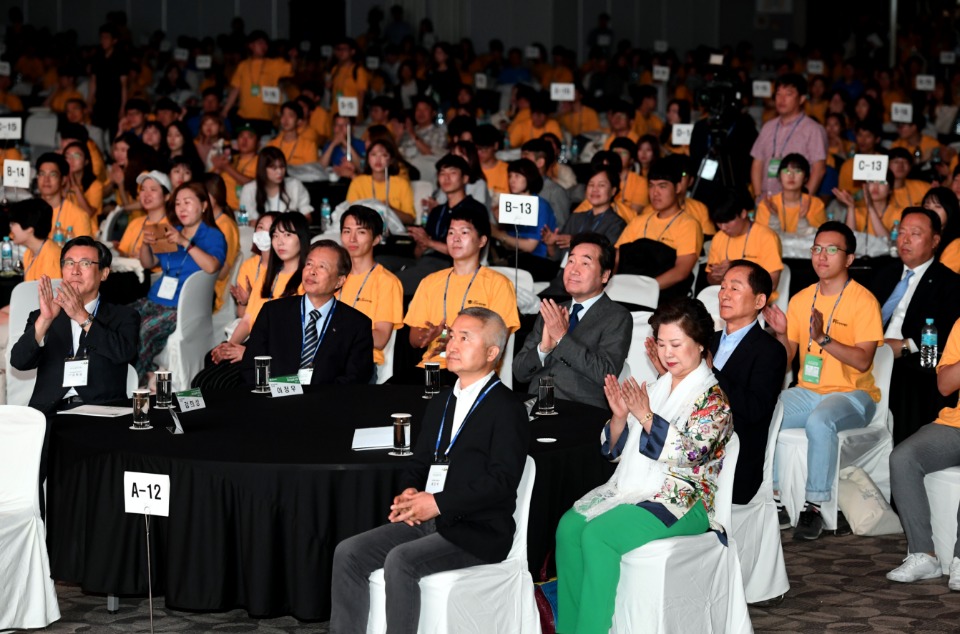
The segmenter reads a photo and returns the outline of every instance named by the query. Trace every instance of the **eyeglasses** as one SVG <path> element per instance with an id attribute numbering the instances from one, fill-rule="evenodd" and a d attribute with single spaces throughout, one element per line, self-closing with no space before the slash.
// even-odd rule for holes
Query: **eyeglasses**
<path id="1" fill-rule="evenodd" d="M 91 268 L 92 266 L 101 264 L 100 262 L 87 259 L 76 260 L 70 259 L 66 259 L 61 261 L 61 268 L 72 268 L 76 265 L 79 265 L 82 269 L 86 270 Z"/>
<path id="2" fill-rule="evenodd" d="M 791 168 L 787 167 L 789 168 L 785 168 L 780 172 L 789 175 L 800 175 L 804 173 L 803 169 L 795 168 Z"/>
<path id="3" fill-rule="evenodd" d="M 819 255 L 825 251 L 829 255 L 836 255 L 840 251 L 847 252 L 847 250 L 841 248 L 834 245 L 824 246 L 819 245 L 815 245 L 810 248 L 811 254 L 815 255 Z"/>

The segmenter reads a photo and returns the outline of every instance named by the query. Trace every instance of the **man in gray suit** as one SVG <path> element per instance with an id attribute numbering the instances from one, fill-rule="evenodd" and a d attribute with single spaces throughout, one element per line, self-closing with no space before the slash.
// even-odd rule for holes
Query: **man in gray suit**
<path id="1" fill-rule="evenodd" d="M 530 393 L 537 393 L 540 377 L 554 376 L 557 397 L 607 408 L 603 385 L 606 374 L 620 375 L 632 339 L 632 318 L 627 310 L 607 297 L 602 290 L 612 274 L 616 252 L 607 238 L 597 233 L 579 233 L 571 241 L 569 259 L 563 273 L 564 289 L 573 299 L 570 307 L 559 305 L 550 299 L 543 300 L 539 317 L 523 348 L 514 360 L 513 371 L 518 380 L 530 383 Z"/>

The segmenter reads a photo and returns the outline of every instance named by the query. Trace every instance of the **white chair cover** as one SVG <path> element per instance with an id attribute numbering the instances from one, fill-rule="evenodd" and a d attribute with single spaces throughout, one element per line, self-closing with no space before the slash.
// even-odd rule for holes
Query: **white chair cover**
<path id="1" fill-rule="evenodd" d="M 407 229 L 395 212 L 382 201 L 375 199 L 364 199 L 355 201 L 342 201 L 331 213 L 331 226 L 324 230 L 323 238 L 334 239 L 339 243 L 339 233 L 340 219 L 343 214 L 350 206 L 359 205 L 368 207 L 378 212 L 382 217 L 384 224 L 384 236 L 395 235 L 408 235 Z M 315 242 L 318 238 L 313 238 L 311 243 Z M 332 234 L 337 234 L 335 239 Z"/>
<path id="2" fill-rule="evenodd" d="M 528 455 L 518 491 L 514 517 L 516 528 L 512 547 L 506 559 L 502 563 L 484 565 L 430 575 L 420 580 L 421 612 L 418 630 L 419 634 L 480 633 L 540 634 L 539 618 L 534 597 L 533 582 L 527 567 L 527 534 L 529 510 L 536 470 L 535 461 Z M 386 633 L 384 571 L 380 569 L 370 575 L 370 610 L 367 634 Z"/>
<path id="3" fill-rule="evenodd" d="M 776 449 L 776 443 L 783 416 L 782 404 L 778 400 L 769 428 L 762 483 L 754 497 L 748 504 L 732 506 L 732 524 L 731 533 L 736 541 L 743 579 L 745 596 L 748 603 L 756 603 L 780 596 L 786 593 L 790 588 L 783 555 L 776 505 L 773 499 L 773 462 Z"/>
<path id="4" fill-rule="evenodd" d="M 203 360 L 213 338 L 212 304 L 216 275 L 197 270 L 184 282 L 178 301 L 176 328 L 168 340 L 166 348 L 155 358 L 155 362 L 159 367 L 171 370 L 174 392 L 189 389 L 192 379 L 203 367 Z"/>
<path id="5" fill-rule="evenodd" d="M 377 368 L 378 375 L 377 384 L 382 384 L 389 380 L 394 375 L 394 357 L 397 334 L 398 330 L 393 330 L 387 343 L 383 349 L 384 361 L 383 365 Z"/>
<path id="6" fill-rule="evenodd" d="M 433 195 L 435 187 L 432 182 L 424 180 L 417 180 L 410 183 L 412 189 L 415 212 L 416 219 L 418 226 L 422 226 L 423 206 L 420 202 L 425 198 L 429 198 Z"/>
<path id="7" fill-rule="evenodd" d="M 212 336 L 210 346 L 211 349 L 223 341 L 219 336 L 230 323 L 236 319 L 236 314 L 237 310 L 236 301 L 230 291 L 230 287 L 236 283 L 240 268 L 243 262 L 243 259 L 239 254 L 232 267 L 223 292 L 223 302 L 219 311 L 212 314 Z"/>
<path id="8" fill-rule="evenodd" d="M 513 388 L 513 377 L 512 368 L 514 356 L 516 333 L 511 333 L 508 337 L 505 349 L 500 364 L 500 368 L 498 374 L 501 381 L 505 386 L 512 390 Z"/>
<path id="9" fill-rule="evenodd" d="M 788 265 L 784 264 L 778 284 L 777 289 L 776 288 L 778 294 L 777 299 L 773 304 L 777 306 L 786 314 L 788 307 L 790 296 L 791 269 Z"/>
<path id="10" fill-rule="evenodd" d="M 24 142 L 31 146 L 31 152 L 37 157 L 46 152 L 52 152 L 59 149 L 57 138 L 58 118 L 54 112 L 39 112 L 29 115 L 25 122 L 23 136 Z"/>
<path id="11" fill-rule="evenodd" d="M 532 275 L 529 271 L 519 268 L 500 266 L 492 266 L 488 269 L 498 272 L 508 278 L 515 288 L 517 300 L 518 309 L 521 314 L 538 314 L 540 311 L 540 300 L 535 289 L 535 284 Z"/>
<path id="12" fill-rule="evenodd" d="M 46 424 L 44 416 L 38 411 L 28 407 L 5 405 L 0 407 L 0 631 L 11 629 L 44 628 L 61 617 L 57 597 L 51 574 L 45 539 L 45 528 L 39 513 L 39 465 Z"/>
<path id="13" fill-rule="evenodd" d="M 753 631 L 744 594 L 740 568 L 735 541 L 728 530 L 726 547 L 713 531 L 699 535 L 656 540 L 630 552 L 622 558 L 612 633 L 660 632 L 669 633 L 687 632 L 728 634 L 749 633 Z M 734 433 L 727 445 L 724 464 L 718 479 L 715 503 L 715 519 L 725 527 L 731 526 L 732 487 L 739 450 L 739 440 Z"/>
<path id="14" fill-rule="evenodd" d="M 877 348 L 874 360 L 873 373 L 875 382 L 881 393 L 881 401 L 877 404 L 875 416 L 867 427 L 838 432 L 839 451 L 830 500 L 821 504 L 821 515 L 826 529 L 835 530 L 837 526 L 839 473 L 841 469 L 850 466 L 859 466 L 867 472 L 889 502 L 890 496 L 889 456 L 893 449 L 892 434 L 892 416 L 888 407 L 889 389 L 893 365 L 893 353 L 889 346 L 884 345 Z M 780 488 L 780 498 L 795 527 L 805 503 L 805 487 L 807 472 L 807 440 L 804 428 L 781 430 L 777 440 L 778 483 Z"/>
<path id="15" fill-rule="evenodd" d="M 708 312 L 713 318 L 715 330 L 721 330 L 725 329 L 725 322 L 720 316 L 719 299 L 718 294 L 720 289 L 720 285 L 712 285 L 706 287 L 700 291 L 696 298 L 703 303 Z"/>
<path id="16" fill-rule="evenodd" d="M 960 466 L 928 474 L 924 477 L 924 483 L 930 503 L 931 515 L 931 524 L 935 551 L 940 562 L 943 574 L 948 574 L 954 555 L 954 548 L 957 537 L 957 510 L 960 505 Z"/>
<path id="17" fill-rule="evenodd" d="M 134 389 L 135 391 L 139 386 L 138 376 L 134 366 L 128 364 L 128 370 L 126 384 L 126 394 L 128 398 L 132 398 Z"/>
<path id="18" fill-rule="evenodd" d="M 100 224 L 97 235 L 97 239 L 105 244 L 109 244 L 109 237 L 117 223 L 121 214 L 125 213 L 125 210 L 119 206 L 108 214 L 104 221 Z"/>
<path id="19" fill-rule="evenodd" d="M 10 405 L 19 405 L 26 406 L 29 402 L 33 392 L 37 374 L 36 370 L 23 371 L 15 369 L 10 364 L 10 357 L 12 349 L 23 333 L 30 313 L 39 309 L 39 303 L 37 287 L 38 281 L 20 282 L 11 293 L 8 341 L 5 353 L 6 367 L 6 402 Z M 61 280 L 57 279 L 51 281 L 55 292 L 59 287 Z"/>
<path id="20" fill-rule="evenodd" d="M 659 299 L 659 286 L 654 278 L 638 275 L 618 274 L 612 276 L 604 289 L 607 295 L 614 301 L 643 306 L 653 309 L 657 307 Z"/>
<path id="21" fill-rule="evenodd" d="M 658 375 L 656 370 L 647 356 L 645 346 L 645 340 L 653 334 L 652 328 L 649 324 L 649 319 L 653 313 L 648 311 L 637 311 L 631 313 L 633 320 L 633 330 L 631 342 L 625 362 L 619 378 L 621 382 L 632 375 L 639 383 L 646 382 L 651 383 L 657 379 Z"/>

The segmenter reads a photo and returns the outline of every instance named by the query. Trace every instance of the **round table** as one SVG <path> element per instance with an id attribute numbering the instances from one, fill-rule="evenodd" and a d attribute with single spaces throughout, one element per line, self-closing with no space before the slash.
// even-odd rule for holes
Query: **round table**
<path id="1" fill-rule="evenodd" d="M 237 391 L 205 393 L 206 409 L 180 415 L 186 434 L 173 436 L 165 428 L 172 424 L 168 411 L 151 410 L 152 431 L 130 431 L 131 416 L 109 419 L 60 414 L 53 422 L 50 441 L 47 519 L 49 553 L 53 578 L 80 584 L 86 591 L 126 595 L 147 594 L 144 517 L 124 514 L 123 473 L 129 471 L 170 474 L 170 517 L 151 517 L 150 536 L 154 593 L 164 594 L 169 608 L 224 611 L 243 606 L 252 616 L 292 615 L 304 621 L 329 618 L 332 559 L 335 546 L 346 538 L 384 523 L 406 459 L 387 456 L 387 450 L 351 451 L 354 429 L 390 425 L 389 413 L 403 411 L 413 414 L 413 439 L 426 404 L 419 387 L 365 386 L 306 386 L 304 395 L 278 399 Z M 574 500 L 609 477 L 613 467 L 599 456 L 599 434 L 608 414 L 592 406 L 560 401 L 557 416 L 534 419 L 530 452 L 537 464 L 528 535 L 530 568 L 538 570 L 552 544 L 557 522 Z"/>

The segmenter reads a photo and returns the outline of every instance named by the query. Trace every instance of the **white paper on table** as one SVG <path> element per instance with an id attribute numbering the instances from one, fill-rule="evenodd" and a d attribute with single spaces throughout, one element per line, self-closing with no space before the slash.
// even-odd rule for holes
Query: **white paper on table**
<path id="1" fill-rule="evenodd" d="M 132 414 L 132 407 L 102 406 L 104 405 L 82 405 L 74 409 L 59 411 L 58 414 L 77 415 L 100 417 L 117 417 Z"/>
<path id="2" fill-rule="evenodd" d="M 355 450 L 388 449 L 393 449 L 393 427 L 389 427 L 368 428 L 356 429 L 354 435 L 351 448 Z"/>

